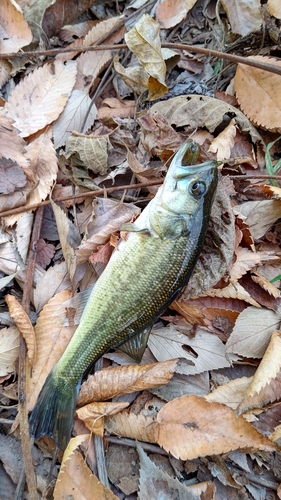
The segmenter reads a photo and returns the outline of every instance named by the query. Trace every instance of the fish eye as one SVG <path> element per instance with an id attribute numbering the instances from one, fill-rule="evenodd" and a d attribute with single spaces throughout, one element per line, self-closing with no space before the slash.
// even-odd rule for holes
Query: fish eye
<path id="1" fill-rule="evenodd" d="M 200 181 L 196 181 L 189 185 L 189 191 L 192 196 L 199 199 L 206 191 L 206 185 L 204 182 Z"/>

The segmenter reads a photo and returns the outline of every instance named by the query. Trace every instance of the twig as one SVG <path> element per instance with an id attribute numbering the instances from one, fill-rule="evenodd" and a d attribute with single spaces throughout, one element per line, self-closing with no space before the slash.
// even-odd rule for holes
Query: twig
<path id="1" fill-rule="evenodd" d="M 31 450 L 31 444 L 28 420 L 28 413 L 26 403 L 26 347 L 24 339 L 21 337 L 20 345 L 19 368 L 19 413 L 22 451 L 24 467 L 30 500 L 37 500 L 38 498 L 35 474 L 33 464 Z M 28 313 L 30 308 L 30 297 L 32 289 L 36 254 L 36 243 L 40 236 L 41 227 L 43 216 L 43 208 L 40 207 L 36 212 L 32 234 L 29 251 L 27 268 L 26 271 L 26 278 L 22 301 L 22 305 L 26 313 Z"/>
<path id="2" fill-rule="evenodd" d="M 60 197 L 53 200 L 55 202 L 61 202 L 68 201 L 73 199 L 86 198 L 100 195 L 104 195 L 106 193 L 110 193 L 123 190 L 130 189 L 139 189 L 162 184 L 163 183 L 163 179 L 152 181 L 148 181 L 148 182 L 117 186 L 91 191 L 86 192 L 72 195 L 64 197 Z M 50 204 L 52 202 L 49 200 L 45 200 L 45 201 L 35 204 L 27 206 L 23 206 L 12 209 L 6 211 L 0 212 L 0 217 L 4 217 L 34 210 L 40 207 L 43 207 Z"/>
<path id="3" fill-rule="evenodd" d="M 199 53 L 212 56 L 220 59 L 224 59 L 238 64 L 238 63 L 253 67 L 276 74 L 281 75 L 281 67 L 252 59 L 247 57 L 240 56 L 202 47 L 197 47 L 196 45 L 192 45 L 176 43 L 162 43 L 162 47 L 165 48 L 176 49 L 181 51 L 185 50 L 196 53 Z M 42 51 L 35 51 L 21 52 L 5 54 L 1 54 L 0 59 L 10 59 L 18 57 L 34 58 L 40 56 L 55 56 L 59 54 L 75 52 L 76 53 L 80 53 L 90 51 L 103 51 L 107 50 L 118 51 L 129 47 L 125 44 L 101 45 L 89 46 L 82 46 L 73 48 L 53 49 Z"/>
<path id="4" fill-rule="evenodd" d="M 90 197 L 102 195 L 118 191 L 130 189 L 140 189 L 163 184 L 163 178 L 158 180 L 140 183 L 117 186 L 102 189 L 98 190 L 85 192 L 63 197 L 59 197 L 53 200 L 55 203 L 78 199 L 82 199 Z M 16 208 L 1 212 L 0 213 L 0 217 L 5 217 L 34 210 L 40 207 L 46 206 L 50 204 L 50 200 L 46 200 L 39 203 L 31 205 L 18 207 Z M 244 179 L 242 180 L 253 179 L 276 179 L 281 180 L 281 175 L 276 175 L 256 174 L 251 176 L 243 175 L 229 175 L 228 177 L 233 180 L 238 179 L 236 180 Z"/>
<path id="5" fill-rule="evenodd" d="M 132 439 L 126 438 L 121 438 L 110 435 L 106 437 L 107 441 L 112 444 L 117 444 L 130 447 L 136 447 L 136 441 Z M 159 447 L 159 446 L 143 442 L 138 441 L 138 444 L 146 451 L 150 453 L 155 453 L 167 456 L 168 454 L 166 451 Z"/>

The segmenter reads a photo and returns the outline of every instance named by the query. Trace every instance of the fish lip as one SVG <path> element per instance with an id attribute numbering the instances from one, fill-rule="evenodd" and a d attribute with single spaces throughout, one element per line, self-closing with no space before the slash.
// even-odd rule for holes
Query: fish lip
<path id="1" fill-rule="evenodd" d="M 189 142 L 184 143 L 175 155 L 170 167 L 168 173 L 170 172 L 173 178 L 176 180 L 186 177 L 195 173 L 198 175 L 202 174 L 206 174 L 207 170 L 210 172 L 214 173 L 217 169 L 218 164 L 216 160 L 209 160 L 205 162 L 192 165 L 182 165 L 183 158 L 186 152 L 190 146 L 190 140 Z"/>

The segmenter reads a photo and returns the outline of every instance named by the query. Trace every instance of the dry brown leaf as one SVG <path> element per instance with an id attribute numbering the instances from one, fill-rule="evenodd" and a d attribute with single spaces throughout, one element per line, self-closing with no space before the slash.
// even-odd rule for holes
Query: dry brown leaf
<path id="1" fill-rule="evenodd" d="M 62 248 L 63 255 L 65 260 L 70 279 L 72 282 L 76 269 L 76 261 L 75 248 L 79 246 L 80 240 L 80 235 L 74 225 L 70 220 L 62 209 L 51 199 L 51 205 L 53 209 L 55 217 L 59 235 L 59 237 Z"/>
<path id="2" fill-rule="evenodd" d="M 243 399 L 245 393 L 248 389 L 252 381 L 253 377 L 243 377 L 241 378 L 237 378 L 231 381 L 220 386 L 215 389 L 204 398 L 208 401 L 220 403 L 228 406 L 235 411 Z"/>
<path id="3" fill-rule="evenodd" d="M 221 289 L 217 288 L 213 288 L 205 291 L 203 295 L 214 297 L 229 299 L 238 299 L 246 302 L 258 308 L 261 307 L 259 303 L 253 299 L 249 293 L 243 288 L 239 282 L 232 282 L 226 287 Z"/>
<path id="4" fill-rule="evenodd" d="M 77 402 L 78 406 L 84 405 L 92 401 L 103 401 L 124 394 L 156 387 L 166 384 L 172 377 L 175 371 L 177 364 L 177 359 L 171 359 L 162 363 L 156 363 L 144 365 L 133 365 L 109 368 L 104 370 L 97 371 L 94 375 L 90 375 L 87 380 L 82 385 Z"/>
<path id="5" fill-rule="evenodd" d="M 70 95 L 75 82 L 76 74 L 76 61 L 70 61 L 65 65 L 59 61 L 46 64 L 42 67 L 35 70 L 19 82 L 11 93 L 5 106 L 7 116 L 15 121 L 15 125 L 20 131 L 22 137 L 26 137 L 42 129 L 47 125 L 56 120 L 64 108 Z"/>
<path id="6" fill-rule="evenodd" d="M 103 51 L 93 52 L 92 51 L 81 54 L 77 60 L 77 73 L 76 82 L 74 88 L 75 90 L 79 90 L 88 93 L 90 89 L 93 84 L 97 79 L 100 73 L 105 69 L 112 57 L 111 51 Z"/>
<path id="7" fill-rule="evenodd" d="M 266 252 L 254 252 L 246 248 L 238 247 L 235 252 L 236 256 L 236 260 L 234 264 L 230 270 L 230 281 L 235 282 L 243 276 L 248 271 L 255 267 L 267 262 L 272 261 L 276 261 L 276 256 L 270 255 Z"/>
<path id="8" fill-rule="evenodd" d="M 87 32 L 84 38 L 77 39 L 67 47 L 75 50 L 75 47 L 79 47 L 83 46 L 85 47 L 93 45 L 97 43 L 100 39 L 104 39 L 104 43 L 110 44 L 117 43 L 123 38 L 123 33 L 120 39 L 119 29 L 107 38 L 105 42 L 105 36 L 113 30 L 120 21 L 120 16 L 111 17 L 102 21 L 95 23 L 91 29 Z M 71 59 L 75 56 L 77 56 L 78 52 L 72 52 L 68 54 L 61 53 L 57 55 L 56 59 L 64 61 Z"/>
<path id="9" fill-rule="evenodd" d="M 177 132 L 173 128 L 159 110 L 149 110 L 144 116 L 139 118 L 138 121 L 141 127 L 141 135 L 140 139 L 145 150 L 149 152 L 151 155 L 155 155 L 159 157 L 164 161 L 170 158 L 182 145 L 185 139 Z"/>
<path id="10" fill-rule="evenodd" d="M 135 113 L 136 104 L 134 100 L 127 100 L 125 99 L 121 101 L 116 98 L 107 98 L 103 100 L 103 101 L 101 106 L 98 111 L 98 119 L 102 119 L 106 117 L 133 118 Z"/>
<path id="11" fill-rule="evenodd" d="M 36 360 L 36 345 L 35 332 L 31 322 L 28 316 L 21 305 L 18 301 L 14 296 L 8 294 L 4 297 L 9 309 L 9 313 L 12 319 L 19 330 L 26 343 L 27 347 L 27 354 L 31 367 L 33 367 Z"/>
<path id="12" fill-rule="evenodd" d="M 16 3 L 9 0 L 1 0 L 0 5 L 0 53 L 18 52 L 18 50 L 32 42 L 32 33 L 20 9 Z"/>
<path id="13" fill-rule="evenodd" d="M 157 466 L 146 454 L 137 442 L 137 449 L 140 460 L 140 470 L 139 489 L 138 496 L 139 500 L 148 500 L 149 498 L 160 499 L 175 498 L 178 500 L 201 500 L 200 493 L 193 491 L 193 489 L 180 482 L 178 479 L 171 476 L 164 470 Z"/>
<path id="14" fill-rule="evenodd" d="M 12 64 L 8 61 L 2 59 L 1 61 L 0 59 L 0 88 L 4 86 L 5 83 L 9 80 L 11 73 L 12 68 Z M 1 101 L 0 101 L 2 105 L 3 105 Z"/>
<path id="15" fill-rule="evenodd" d="M 60 471 L 56 484 L 54 492 L 54 500 L 69 500 L 70 498 L 73 500 L 93 500 L 93 491 L 95 500 L 118 500 L 118 498 L 97 479 L 87 465 L 85 460 L 76 448 L 87 439 L 90 435 L 82 435 L 71 439 L 64 453 Z"/>
<path id="16" fill-rule="evenodd" d="M 268 0 L 267 4 L 267 8 L 270 15 L 276 17 L 277 19 L 281 19 L 281 15 L 280 6 L 279 0 Z"/>
<path id="17" fill-rule="evenodd" d="M 17 327 L 10 327 L 8 328 L 4 328 L 0 330 L 0 377 L 5 376 L 14 372 L 15 368 L 15 364 L 19 354 L 20 333 Z"/>
<path id="18" fill-rule="evenodd" d="M 189 460 L 210 455 L 215 455 L 245 448 L 252 450 L 274 451 L 274 444 L 262 435 L 249 423 L 242 416 L 236 417 L 234 411 L 225 405 L 218 403 L 208 403 L 204 397 L 194 396 L 183 396 L 166 404 L 159 412 L 157 416 L 158 425 L 154 427 L 156 442 L 175 457 L 184 460 Z"/>
<path id="19" fill-rule="evenodd" d="M 67 139 L 66 144 L 66 152 L 65 154 L 66 158 L 70 158 L 79 165 L 83 164 L 84 170 L 89 169 L 96 174 L 104 175 L 108 168 L 108 147 L 110 146 L 109 137 L 106 135 L 100 137 L 88 136 L 76 133 L 72 133 Z M 85 183 L 83 183 L 84 187 Z"/>
<path id="20" fill-rule="evenodd" d="M 79 419 L 83 421 L 88 429 L 93 433 L 103 437 L 104 431 L 104 417 L 109 417 L 114 415 L 118 413 L 130 405 L 126 402 L 115 402 L 99 403 L 95 402 L 97 403 L 92 403 L 82 407 L 82 408 L 76 410 L 76 413 Z"/>
<path id="21" fill-rule="evenodd" d="M 137 57 L 141 65 L 149 76 L 147 86 L 149 91 L 148 98 L 150 100 L 158 99 L 166 93 L 168 89 L 165 83 L 166 69 L 166 65 L 161 52 L 160 28 L 158 23 L 148 14 L 144 14 L 135 24 L 131 30 L 125 35 L 125 40 L 129 48 Z"/>
<path id="22" fill-rule="evenodd" d="M 257 240 L 263 236 L 272 226 L 274 222 L 281 217 L 281 200 L 278 199 L 274 200 L 249 201 L 242 204 L 234 206 L 234 213 L 239 216 L 242 220 L 248 224 L 251 233 L 254 240 Z"/>
<path id="23" fill-rule="evenodd" d="M 92 20 L 94 21 L 87 21 L 81 22 L 74 24 L 66 25 L 60 30 L 59 37 L 62 40 L 66 42 L 72 42 L 78 38 L 81 38 L 85 36 L 93 27 L 98 25 L 100 21 L 96 20 Z"/>
<path id="24" fill-rule="evenodd" d="M 279 75 L 267 71 L 241 64 L 238 64 L 234 81 L 236 95 L 241 108 L 248 118 L 257 125 L 262 127 L 271 131 L 281 131 L 280 121 L 281 119 L 281 85 Z M 281 67 L 281 61 L 265 56 L 251 56 L 251 59 L 267 63 Z"/>
<path id="25" fill-rule="evenodd" d="M 262 288 L 275 298 L 280 298 L 281 294 L 280 290 L 272 283 L 270 281 L 255 270 L 255 271 L 251 273 L 251 278 L 254 282 L 259 284 Z"/>
<path id="26" fill-rule="evenodd" d="M 37 360 L 32 372 L 32 377 L 27 376 L 27 389 L 28 409 L 32 409 L 37 399 L 39 393 L 47 376 L 56 363 L 60 358 L 65 350 L 76 328 L 73 326 L 63 326 L 65 318 L 65 310 L 59 316 L 57 312 L 62 304 L 71 297 L 71 291 L 65 290 L 58 293 L 45 305 L 40 314 L 36 323 L 35 330 L 37 345 Z"/>
<path id="27" fill-rule="evenodd" d="M 72 131 L 76 131 L 85 133 L 93 124 L 97 114 L 96 105 L 91 106 L 90 112 L 82 131 L 81 128 L 88 110 L 92 102 L 87 92 L 74 89 L 63 111 L 53 125 L 53 129 L 54 145 L 55 149 L 65 145 L 66 140 L 70 135 Z"/>
<path id="28" fill-rule="evenodd" d="M 188 131 L 200 128 L 207 128 L 208 132 L 212 132 L 223 122 L 225 115 L 230 116 L 235 120 L 241 131 L 249 133 L 254 143 L 260 141 L 263 145 L 263 140 L 256 129 L 240 110 L 222 101 L 211 97 L 198 95 L 184 95 L 154 104 L 149 111 L 157 110 L 167 119 L 169 124 L 179 127 L 187 127 Z"/>
<path id="29" fill-rule="evenodd" d="M 59 292 L 65 289 L 72 289 L 71 281 L 70 281 L 65 262 L 64 261 L 49 268 L 37 284 L 37 285 L 33 292 L 33 300 L 35 308 L 38 313 L 42 308 L 54 294 Z"/>
<path id="30" fill-rule="evenodd" d="M 148 340 L 148 346 L 157 360 L 162 361 L 168 360 L 172 358 L 182 358 L 188 361 L 179 364 L 176 370 L 178 373 L 191 374 L 195 374 L 203 372 L 207 370 L 216 369 L 231 366 L 225 355 L 225 346 L 219 338 L 198 326 L 195 336 L 191 338 L 184 334 L 179 332 L 179 330 L 184 331 L 183 327 L 176 327 L 173 325 L 167 327 L 153 329 Z"/>
<path id="31" fill-rule="evenodd" d="M 250 409 L 262 407 L 269 403 L 272 403 L 280 398 L 281 380 L 281 331 L 274 331 L 262 360 L 255 373 L 250 385 L 246 391 L 243 399 L 240 403 L 236 413 L 240 414 Z"/>
<path id="32" fill-rule="evenodd" d="M 112 417 L 105 418 L 105 428 L 109 433 L 124 437 L 146 442 L 155 443 L 154 433 L 154 429 L 153 429 L 156 424 L 155 418 L 148 416 L 146 416 L 141 413 L 137 415 L 127 410 L 123 410 L 123 411 Z"/>
<path id="33" fill-rule="evenodd" d="M 13 120 L 9 118 L 4 115 L 0 115 L 0 157 L 8 158 L 14 161 L 24 169 L 26 174 L 30 171 L 28 170 L 29 164 L 28 156 L 24 156 L 26 145 L 24 140 L 20 136 L 17 129 L 13 125 Z"/>
<path id="34" fill-rule="evenodd" d="M 76 250 L 77 264 L 78 265 L 86 261 L 92 253 L 92 252 L 97 251 L 98 246 L 105 244 L 109 239 L 111 234 L 119 230 L 120 226 L 126 222 L 130 221 L 134 216 L 140 213 L 140 209 L 132 204 L 121 203 L 108 198 L 97 198 L 92 207 L 91 202 L 88 206 L 88 210 L 83 213 L 78 215 L 79 228 L 81 232 L 87 231 L 88 239 L 82 242 Z M 93 215 L 95 216 L 93 221 Z"/>
<path id="35" fill-rule="evenodd" d="M 277 313 L 265 308 L 258 309 L 253 307 L 249 307 L 240 313 L 233 330 L 226 344 L 226 352 L 239 354 L 241 356 L 257 358 L 262 358 L 268 345 L 272 334 L 274 330 L 279 328 L 281 317 L 281 312 Z"/>
<path id="36" fill-rule="evenodd" d="M 234 139 L 236 135 L 237 130 L 235 125 L 235 121 L 236 120 L 232 119 L 225 129 L 215 138 L 213 140 L 208 150 L 217 154 L 217 160 L 222 161 L 230 158 L 231 154 L 231 150 L 234 145 Z"/>
<path id="37" fill-rule="evenodd" d="M 254 0 L 249 2 L 249 0 L 221 0 L 222 5 L 226 12 L 231 26 L 232 32 L 240 35 L 245 36 L 252 32 L 258 31 L 261 29 L 262 21 L 260 3 L 258 0 Z"/>
<path id="38" fill-rule="evenodd" d="M 192 9 L 195 4 L 197 0 L 163 0 L 157 4 L 156 11 L 156 18 L 159 23 L 161 27 L 167 29 L 173 27 L 182 21 L 186 16 L 188 12 Z"/>

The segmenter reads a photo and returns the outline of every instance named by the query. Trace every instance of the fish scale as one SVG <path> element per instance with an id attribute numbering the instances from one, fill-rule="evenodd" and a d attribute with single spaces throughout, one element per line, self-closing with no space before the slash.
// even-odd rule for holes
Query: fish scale
<path id="1" fill-rule="evenodd" d="M 213 197 L 217 182 L 217 163 L 212 161 L 197 165 L 198 146 L 190 140 L 178 151 L 171 164 L 163 185 L 135 222 L 123 225 L 128 232 L 127 238 L 121 241 L 91 293 L 78 327 L 65 352 L 46 380 L 30 418 L 31 433 L 37 438 L 45 434 L 51 435 L 61 449 L 65 448 L 70 436 L 77 395 L 83 374 L 88 367 L 110 349 L 119 346 L 137 358 L 145 347 L 143 343 L 153 325 L 187 282 L 192 274 L 203 245 L 208 225 Z"/>

